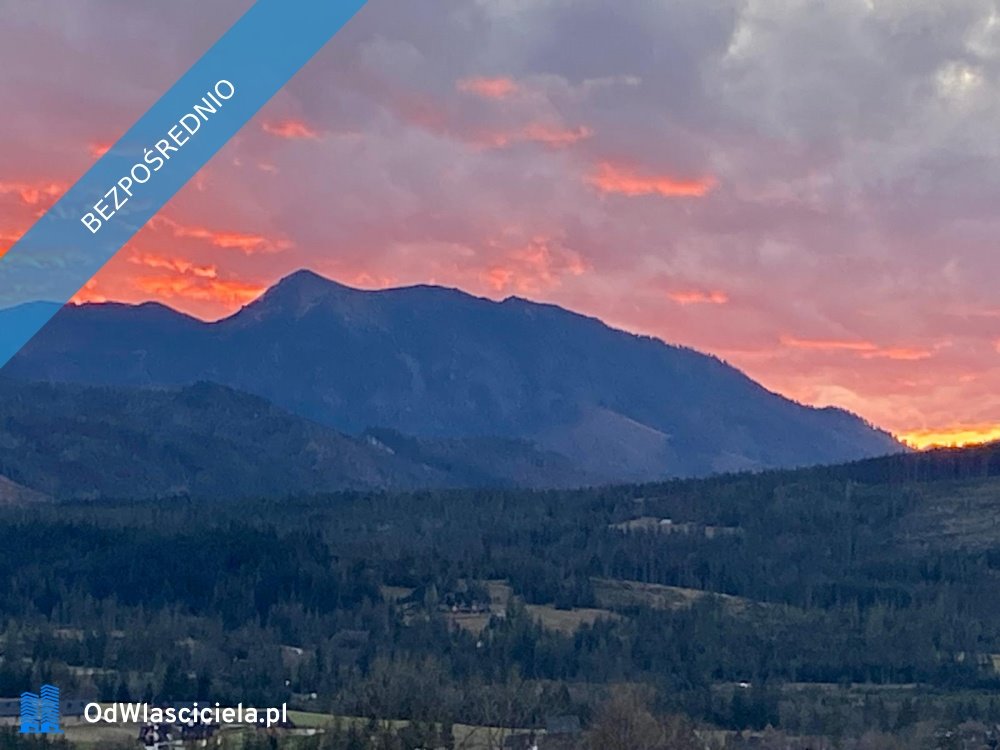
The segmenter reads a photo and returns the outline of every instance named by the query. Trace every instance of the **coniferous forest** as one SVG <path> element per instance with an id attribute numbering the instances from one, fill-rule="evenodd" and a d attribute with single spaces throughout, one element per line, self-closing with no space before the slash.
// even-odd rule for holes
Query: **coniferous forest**
<path id="1" fill-rule="evenodd" d="M 1000 524 L 996 450 L 902 456 L 836 467 L 571 491 L 474 491 L 352 494 L 231 500 L 113 500 L 15 505 L 0 510 L 0 696 L 16 696 L 24 686 L 53 682 L 68 695 L 103 701 L 177 701 L 197 699 L 263 705 L 285 702 L 304 711 L 364 719 L 371 727 L 331 725 L 314 747 L 370 747 L 378 735 L 388 747 L 448 747 L 450 726 L 468 725 L 542 731 L 554 716 L 578 719 L 580 748 L 621 722 L 634 729 L 648 719 L 653 744 L 622 747 L 741 747 L 744 740 L 784 747 L 942 747 L 972 732 L 987 748 L 1000 717 Z M 390 720 L 410 722 L 402 729 L 374 730 Z"/>

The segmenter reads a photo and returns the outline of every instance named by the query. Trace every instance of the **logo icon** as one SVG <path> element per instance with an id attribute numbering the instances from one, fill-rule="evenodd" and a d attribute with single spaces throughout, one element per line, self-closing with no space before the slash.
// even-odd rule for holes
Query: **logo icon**
<path id="1" fill-rule="evenodd" d="M 59 688 L 46 684 L 41 687 L 40 693 L 22 692 L 20 700 L 20 734 L 63 734 L 60 725 L 60 701 Z"/>

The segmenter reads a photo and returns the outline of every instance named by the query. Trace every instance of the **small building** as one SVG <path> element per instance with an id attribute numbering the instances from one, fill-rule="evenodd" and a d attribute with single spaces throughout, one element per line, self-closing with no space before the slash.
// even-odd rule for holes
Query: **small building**
<path id="1" fill-rule="evenodd" d="M 0 726 L 12 726 L 17 724 L 20 713 L 20 703 L 19 699 L 0 699 Z"/>
<path id="2" fill-rule="evenodd" d="M 579 717 L 575 715 L 564 715 L 562 716 L 554 716 L 546 718 L 546 735 L 578 735 L 583 731 Z"/>
<path id="3" fill-rule="evenodd" d="M 579 717 L 575 715 L 561 715 L 546 718 L 546 731 L 540 738 L 538 744 L 539 750 L 577 750 L 582 744 L 582 725 Z"/>

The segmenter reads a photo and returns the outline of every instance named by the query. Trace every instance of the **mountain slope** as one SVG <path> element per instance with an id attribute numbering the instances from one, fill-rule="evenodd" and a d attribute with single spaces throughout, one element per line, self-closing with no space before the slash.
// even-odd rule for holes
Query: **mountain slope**
<path id="1" fill-rule="evenodd" d="M 114 497 L 142 498 L 187 495 L 198 497 L 279 496 L 349 489 L 410 489 L 426 487 L 514 486 L 566 486 L 586 483 L 587 477 L 565 458 L 540 451 L 526 442 L 487 440 L 482 445 L 459 440 L 424 442 L 398 435 L 353 438 L 281 410 L 265 400 L 214 384 L 202 383 L 177 389 L 143 389 L 0 381 L 0 503 L 36 501 L 47 495 L 59 498 Z M 483 456 L 507 456 L 506 460 L 483 465 Z"/>
<path id="2" fill-rule="evenodd" d="M 288 277 L 231 318 L 207 325 L 158 305 L 93 305 L 66 308 L 3 372 L 11 377 L 120 385 L 177 385 L 209 380 L 265 397 L 283 408 L 343 431 L 356 434 L 374 426 L 428 438 L 467 438 L 493 436 L 535 440 L 609 480 L 631 480 L 722 471 L 832 463 L 901 450 L 892 438 L 842 410 L 808 408 L 773 394 L 716 358 L 610 328 L 599 321 L 552 306 L 511 298 L 499 303 L 438 287 L 415 287 L 374 292 L 351 289 L 305 271 Z"/>
<path id="3" fill-rule="evenodd" d="M 264 400 L 215 385 L 199 384 L 176 391 L 150 391 L 4 382 L 0 384 L 0 446 L 0 473 L 23 485 L 57 497 L 115 496 L 136 498 L 188 494 L 196 496 L 283 495 L 296 492 L 349 488 L 374 488 L 445 484 L 445 474 L 401 460 L 337 433 L 280 411 Z"/>
<path id="4" fill-rule="evenodd" d="M 5 477 L 0 476 L 0 506 L 18 506 L 49 501 L 49 497 L 41 493 L 22 486 L 12 481 Z"/>

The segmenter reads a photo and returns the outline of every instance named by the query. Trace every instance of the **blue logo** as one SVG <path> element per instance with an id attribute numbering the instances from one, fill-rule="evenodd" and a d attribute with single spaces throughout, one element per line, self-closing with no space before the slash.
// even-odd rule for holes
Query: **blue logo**
<path id="1" fill-rule="evenodd" d="M 59 688 L 46 684 L 41 687 L 40 693 L 22 692 L 20 700 L 20 734 L 63 734 L 60 725 L 60 701 Z"/>

